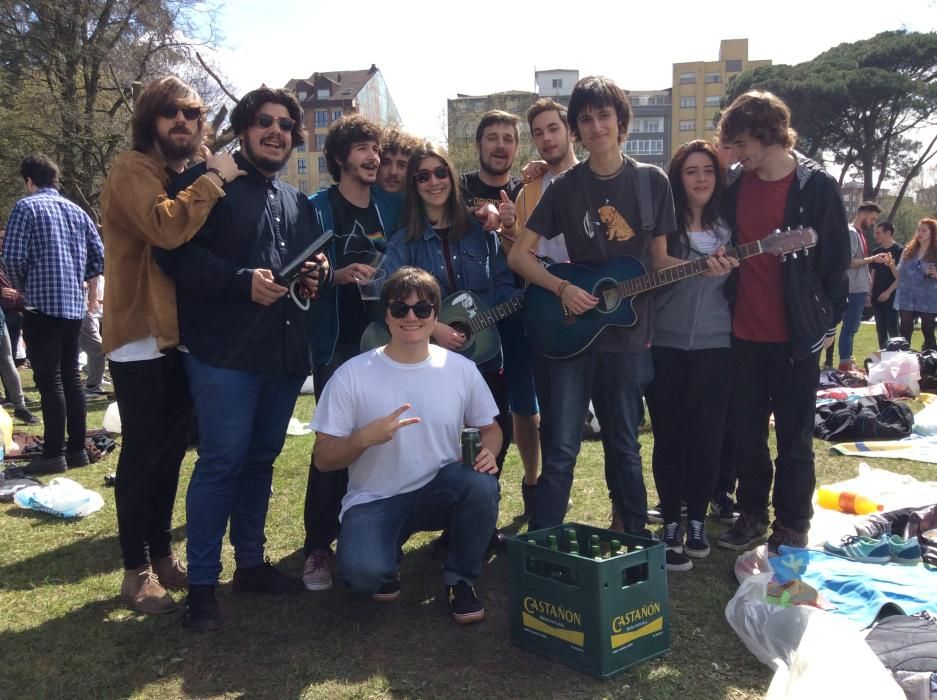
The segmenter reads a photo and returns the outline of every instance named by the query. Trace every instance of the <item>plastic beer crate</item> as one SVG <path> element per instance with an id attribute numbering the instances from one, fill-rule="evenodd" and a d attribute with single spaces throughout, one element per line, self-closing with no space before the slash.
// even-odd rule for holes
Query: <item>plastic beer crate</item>
<path id="1" fill-rule="evenodd" d="M 606 678 L 637 664 L 660 656 L 670 651 L 670 622 L 664 546 L 661 542 L 570 522 L 507 539 L 509 576 L 509 608 L 512 641 L 525 649 L 550 657 L 585 673 Z M 591 535 L 599 535 L 603 553 L 608 552 L 610 540 L 620 540 L 624 553 L 597 561 L 587 552 Z M 574 529 L 581 551 L 579 555 L 569 553 L 566 530 Z M 556 535 L 560 551 L 551 550 L 547 544 L 549 535 Z"/>

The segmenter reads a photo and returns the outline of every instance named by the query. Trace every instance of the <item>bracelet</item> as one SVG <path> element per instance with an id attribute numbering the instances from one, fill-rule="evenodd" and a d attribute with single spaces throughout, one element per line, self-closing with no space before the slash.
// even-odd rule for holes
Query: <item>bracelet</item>
<path id="1" fill-rule="evenodd" d="M 564 281 L 559 284 L 557 289 L 556 294 L 560 300 L 562 300 L 565 289 L 570 285 L 570 281 Z"/>
<path id="2" fill-rule="evenodd" d="M 223 186 L 227 185 L 227 180 L 218 168 L 213 167 L 209 167 L 206 172 L 214 174 L 221 180 Z"/>

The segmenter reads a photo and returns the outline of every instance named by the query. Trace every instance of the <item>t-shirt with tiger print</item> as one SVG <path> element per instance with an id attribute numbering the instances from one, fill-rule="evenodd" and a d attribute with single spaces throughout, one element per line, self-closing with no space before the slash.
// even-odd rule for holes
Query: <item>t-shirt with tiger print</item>
<path id="1" fill-rule="evenodd" d="M 649 237 L 641 228 L 636 166 L 627 158 L 620 172 L 609 178 L 597 177 L 589 167 L 588 160 L 579 163 L 556 177 L 544 193 L 527 222 L 527 228 L 550 240 L 560 234 L 564 235 L 571 262 L 590 265 L 601 265 L 613 257 L 633 256 L 649 267 Z M 652 338 L 653 323 L 650 296 L 642 293 L 632 301 L 638 323 L 630 328 L 606 327 L 591 346 L 604 351 L 638 351 L 648 347 Z M 677 229 L 670 183 L 662 170 L 654 167 L 651 171 L 651 198 L 654 210 L 654 236 L 665 235 Z"/>

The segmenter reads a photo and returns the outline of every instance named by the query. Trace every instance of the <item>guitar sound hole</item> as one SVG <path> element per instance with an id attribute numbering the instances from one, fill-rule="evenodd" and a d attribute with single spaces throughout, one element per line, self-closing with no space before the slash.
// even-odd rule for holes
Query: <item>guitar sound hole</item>
<path id="1" fill-rule="evenodd" d="M 462 321 L 455 320 L 449 323 L 450 327 L 459 332 L 465 335 L 466 340 L 462 347 L 466 347 L 472 340 L 472 333 L 470 327 Z"/>
<path id="2" fill-rule="evenodd" d="M 600 300 L 596 308 L 599 312 L 607 313 L 613 311 L 619 306 L 621 300 L 621 296 L 616 283 L 612 280 L 602 280 L 595 288 L 592 294 Z"/>

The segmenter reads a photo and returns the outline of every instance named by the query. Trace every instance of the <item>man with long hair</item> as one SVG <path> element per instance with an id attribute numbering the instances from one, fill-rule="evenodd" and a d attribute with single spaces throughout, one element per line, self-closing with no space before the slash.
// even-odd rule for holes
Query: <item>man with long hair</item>
<path id="1" fill-rule="evenodd" d="M 186 589 L 186 568 L 171 551 L 171 522 L 181 463 L 184 457 L 193 407 L 180 352 L 175 283 L 154 263 L 153 247 L 172 249 L 191 239 L 204 224 L 214 204 L 225 195 L 222 186 L 243 174 L 229 154 L 211 155 L 203 143 L 206 130 L 204 105 L 194 89 L 172 75 L 151 81 L 135 100 L 132 123 L 132 149 L 119 154 L 110 171 L 101 194 L 106 284 L 104 298 L 109 317 L 103 327 L 102 350 L 108 357 L 121 419 L 122 435 L 115 490 L 119 538 L 125 571 L 120 597 L 137 612 L 156 614 L 176 609 L 166 589 Z M 206 160 L 207 171 L 173 198 L 167 195 L 168 182 L 199 155 Z"/>
<path id="2" fill-rule="evenodd" d="M 224 186 L 225 194 L 194 238 L 175 250 L 159 252 L 158 261 L 177 284 L 180 333 L 188 352 L 184 359 L 199 426 L 199 454 L 187 494 L 188 599 L 184 624 L 195 632 L 217 629 L 222 621 L 214 593 L 221 569 L 221 544 L 229 521 L 236 565 L 233 588 L 238 593 L 286 594 L 303 591 L 303 581 L 280 572 L 264 558 L 264 530 L 275 460 L 280 452 L 299 391 L 310 372 L 310 344 L 318 331 L 305 300 L 278 283 L 273 273 L 291 261 L 322 233 L 307 198 L 277 177 L 295 146 L 304 143 L 302 107 L 292 92 L 263 87 L 247 93 L 231 112 L 231 126 L 241 145 L 233 160 L 247 174 Z M 324 255 L 318 254 L 315 264 L 306 262 L 304 279 L 307 292 L 315 298 L 320 283 L 331 284 L 331 272 Z"/>
<path id="3" fill-rule="evenodd" d="M 781 545 L 805 547 L 811 518 L 815 471 L 812 437 L 820 351 L 833 342 L 835 328 L 845 309 L 848 287 L 846 275 L 850 254 L 848 225 L 837 182 L 817 164 L 793 150 L 797 136 L 790 124 L 790 110 L 782 100 L 769 92 L 751 91 L 738 97 L 724 112 L 719 123 L 719 141 L 728 147 L 741 169 L 729 171 L 723 214 L 738 243 L 745 244 L 760 240 L 776 229 L 801 226 L 813 227 L 819 240 L 809 255 L 789 256 L 785 262 L 770 254 L 754 257 L 740 265 L 732 317 L 735 366 L 730 422 L 735 439 L 740 517 L 717 541 L 718 546 L 738 551 L 746 549 L 766 538 L 769 498 L 774 481 L 773 502 L 775 518 L 768 544 L 769 552 L 776 553 Z M 773 412 L 777 442 L 777 458 L 773 468 L 768 445 L 769 418 Z"/>
<path id="4" fill-rule="evenodd" d="M 85 449 L 86 429 L 86 406 L 78 364 L 78 339 L 86 306 L 83 286 L 103 273 L 103 249 L 96 225 L 80 207 L 58 193 L 59 167 L 44 154 L 33 154 L 23 159 L 20 170 L 27 196 L 17 202 L 10 214 L 3 242 L 3 255 L 12 285 L 24 294 L 23 334 L 36 385 L 40 395 L 44 424 L 42 455 L 33 459 L 23 470 L 30 474 L 53 474 L 89 464 Z"/>

